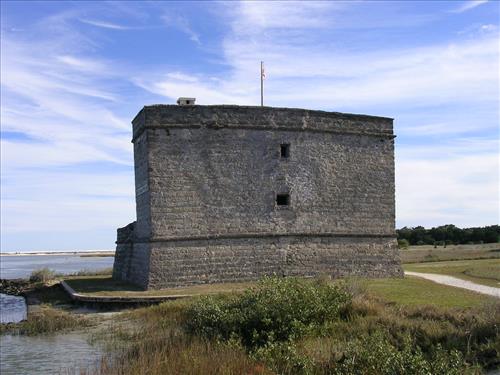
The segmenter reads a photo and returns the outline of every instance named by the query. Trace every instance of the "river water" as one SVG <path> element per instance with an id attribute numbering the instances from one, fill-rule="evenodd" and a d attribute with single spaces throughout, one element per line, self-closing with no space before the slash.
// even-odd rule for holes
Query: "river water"
<path id="1" fill-rule="evenodd" d="M 81 331 L 60 334 L 35 336 L 13 335 L 0 335 L 0 375 L 14 375 L 23 374 L 27 375 L 60 374 L 82 374 L 96 367 L 102 354 L 101 349 L 97 346 L 92 346 L 88 341 L 89 334 Z M 113 257 L 81 257 L 77 255 L 34 255 L 12 256 L 0 255 L 0 277 L 5 279 L 28 278 L 33 270 L 46 267 L 59 273 L 68 274 L 84 270 L 94 271 L 112 267 L 114 259 Z M 27 310 L 24 298 L 2 294 L 0 294 L 0 317 L 1 323 L 18 322 L 26 319 Z"/>
<path id="2" fill-rule="evenodd" d="M 13 296 L 0 293 L 0 323 L 16 323 L 26 319 L 27 317 L 27 308 L 26 303 L 24 297 Z"/>
<path id="3" fill-rule="evenodd" d="M 87 340 L 88 334 L 81 332 L 70 332 L 72 333 L 49 335 L 33 336 L 11 335 L 0 335 L 0 373 L 3 375 L 17 375 L 21 374 L 25 375 L 60 374 L 81 374 L 95 368 L 99 362 L 102 352 L 98 346 L 92 346 Z"/>
<path id="4" fill-rule="evenodd" d="M 6 255 L 0 255 L 0 278 L 7 279 L 25 278 L 29 277 L 32 271 L 38 269 L 46 267 L 59 273 L 68 274 L 77 272 L 83 270 L 88 270 L 92 271 L 113 267 L 114 257 L 82 257 L 78 255 L 24 255 L 20 256 Z"/>

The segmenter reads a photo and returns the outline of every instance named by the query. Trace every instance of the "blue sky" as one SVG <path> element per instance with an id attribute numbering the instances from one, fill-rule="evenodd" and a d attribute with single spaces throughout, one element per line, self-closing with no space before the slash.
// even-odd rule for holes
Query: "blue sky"
<path id="1" fill-rule="evenodd" d="M 451 223 L 461 226 L 479 226 L 499 223 L 499 3 L 494 1 L 378 2 L 374 1 L 320 2 L 39 2 L 2 1 L 1 6 L 1 251 L 81 249 L 113 249 L 116 229 L 135 219 L 133 168 L 130 121 L 144 104 L 174 103 L 178 96 L 195 96 L 198 104 L 259 104 L 259 62 L 264 59 L 267 73 L 265 103 L 271 106 L 298 107 L 395 117 L 397 226 L 433 226 Z"/>

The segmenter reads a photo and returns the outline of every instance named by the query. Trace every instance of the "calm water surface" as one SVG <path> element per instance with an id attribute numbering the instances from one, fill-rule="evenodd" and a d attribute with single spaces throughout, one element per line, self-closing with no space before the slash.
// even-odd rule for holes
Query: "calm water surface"
<path id="1" fill-rule="evenodd" d="M 85 370 L 95 368 L 100 358 L 102 352 L 98 347 L 90 345 L 87 340 L 88 335 L 82 332 L 71 332 L 73 333 L 51 335 L 49 336 L 44 335 L 38 336 L 0 335 L 0 373 L 3 375 L 14 375 L 23 374 L 27 375 L 36 374 L 76 374 L 85 373 Z"/>
<path id="2" fill-rule="evenodd" d="M 0 255 L 0 278 L 6 279 L 25 278 L 29 277 L 33 270 L 47 267 L 48 268 L 54 270 L 58 273 L 68 274 L 77 272 L 81 270 L 98 270 L 111 267 L 113 266 L 114 257 L 81 257 L 78 255 L 36 255 L 10 256 Z"/>
<path id="3" fill-rule="evenodd" d="M 26 319 L 27 315 L 27 308 L 26 303 L 24 297 L 13 296 L 0 293 L 0 323 L 9 323 L 11 322 L 16 323 Z"/>

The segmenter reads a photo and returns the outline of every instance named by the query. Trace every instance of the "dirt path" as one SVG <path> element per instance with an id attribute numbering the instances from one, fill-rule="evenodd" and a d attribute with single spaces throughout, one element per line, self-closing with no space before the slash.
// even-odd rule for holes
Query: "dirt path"
<path id="1" fill-rule="evenodd" d="M 460 279 L 455 277 L 437 274 L 428 273 L 424 273 L 405 271 L 405 275 L 420 277 L 426 279 L 442 284 L 465 289 L 484 294 L 500 298 L 500 288 L 486 286 Z"/>

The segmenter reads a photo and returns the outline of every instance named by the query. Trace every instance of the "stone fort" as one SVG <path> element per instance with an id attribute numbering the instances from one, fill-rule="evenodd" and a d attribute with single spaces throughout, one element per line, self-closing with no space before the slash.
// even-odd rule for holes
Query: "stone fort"
<path id="1" fill-rule="evenodd" d="M 395 188 L 393 120 L 389 118 L 313 110 L 229 105 L 151 105 L 143 108 L 132 121 L 135 173 L 136 221 L 118 230 L 113 277 L 149 289 L 182 286 L 193 284 L 255 280 L 265 275 L 302 276 L 329 275 L 333 277 L 352 276 L 382 277 L 402 275 L 395 234 Z"/>

